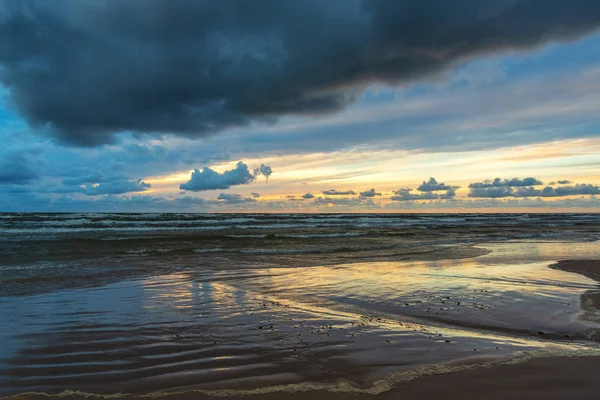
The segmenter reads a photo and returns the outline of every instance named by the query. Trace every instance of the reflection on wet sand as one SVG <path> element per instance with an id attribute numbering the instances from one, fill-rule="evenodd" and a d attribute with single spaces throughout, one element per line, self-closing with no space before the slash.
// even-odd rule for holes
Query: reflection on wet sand
<path id="1" fill-rule="evenodd" d="M 304 383 L 339 384 L 344 381 L 349 387 L 368 388 L 385 375 L 427 366 L 446 366 L 502 360 L 524 351 L 543 351 L 549 354 L 597 349 L 591 340 L 598 333 L 597 282 L 584 275 L 548 268 L 543 256 L 557 244 L 535 244 L 527 262 L 512 260 L 513 250 L 498 246 L 492 254 L 472 259 L 348 264 L 305 268 L 194 270 L 138 280 L 123 281 L 99 287 L 0 299 L 0 309 L 12 311 L 0 315 L 4 343 L 0 368 L 0 385 L 4 395 L 34 390 L 55 393 L 68 389 L 102 393 L 195 389 L 248 389 L 280 384 Z M 577 244 L 578 254 L 590 256 L 595 250 L 594 244 Z"/>
<path id="2" fill-rule="evenodd" d="M 573 272 L 591 278 L 600 283 L 600 260 L 569 260 L 567 261 L 561 261 L 551 266 L 552 268 L 564 271 Z M 581 319 L 597 324 L 600 322 L 600 315 L 597 310 L 600 310 L 600 285 L 598 287 L 588 290 L 581 294 L 579 304 L 582 314 Z M 600 335 L 598 331 L 590 332 L 589 338 L 597 341 L 600 340 Z"/>

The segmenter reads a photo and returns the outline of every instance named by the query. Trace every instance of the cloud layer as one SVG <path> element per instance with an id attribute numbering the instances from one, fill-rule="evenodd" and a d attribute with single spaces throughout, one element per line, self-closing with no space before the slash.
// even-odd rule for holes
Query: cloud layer
<path id="1" fill-rule="evenodd" d="M 78 192 L 89 196 L 108 195 L 113 195 L 137 192 L 143 192 L 148 190 L 152 186 L 145 182 L 141 180 L 118 180 L 97 184 L 90 184 L 84 185 L 74 188 L 66 188 L 57 191 L 61 193 L 71 193 Z"/>
<path id="2" fill-rule="evenodd" d="M 26 184 L 38 179 L 40 174 L 32 167 L 32 164 L 25 153 L 19 152 L 6 155 L 0 161 L 0 185 L 11 184 Z"/>
<path id="3" fill-rule="evenodd" d="M 577 184 L 573 186 L 567 186 L 555 187 L 547 186 L 542 189 L 537 189 L 532 186 L 528 187 L 518 187 L 516 188 L 503 186 L 497 187 L 472 188 L 467 196 L 475 198 L 495 198 L 518 197 L 561 197 L 577 195 L 600 195 L 600 187 L 592 184 Z"/>
<path id="4" fill-rule="evenodd" d="M 92 0 L 4 0 L 0 7 L 0 80 L 9 90 L 11 103 L 29 123 L 67 143 L 89 146 L 111 142 L 116 132 L 171 134 L 201 137 L 232 127 L 246 126 L 255 121 L 270 122 L 283 115 L 317 115 L 339 111 L 354 102 L 367 85 L 378 82 L 394 85 L 436 75 L 455 63 L 481 54 L 534 47 L 552 40 L 570 40 L 592 31 L 600 25 L 600 3 L 592 0 L 493 0 L 361 1 L 279 0 L 256 2 L 228 0 L 200 2 L 194 0 L 103 2 Z"/>
<path id="5" fill-rule="evenodd" d="M 474 182 L 469 185 L 469 188 L 483 188 L 506 187 L 522 187 L 529 186 L 542 185 L 544 182 L 532 177 L 528 177 L 523 179 L 519 178 L 506 179 L 496 178 L 492 180 L 486 180 L 482 182 Z M 559 181 L 559 183 L 571 183 L 568 181 Z"/>
<path id="6" fill-rule="evenodd" d="M 422 193 L 412 193 L 410 188 L 403 188 L 394 192 L 394 196 L 390 197 L 391 200 L 396 201 L 403 201 L 426 200 L 432 200 L 449 199 L 453 198 L 456 194 L 454 188 L 447 189 L 446 193 L 441 194 L 430 191 L 425 191 Z"/>
<path id="7" fill-rule="evenodd" d="M 322 192 L 323 194 L 328 195 L 340 196 L 349 195 L 354 195 L 357 193 L 352 190 L 341 191 L 334 189 L 329 189 L 331 190 L 326 190 Z"/>
<path id="8" fill-rule="evenodd" d="M 217 199 L 232 204 L 251 203 L 256 202 L 255 198 L 249 197 L 243 197 L 242 195 L 238 194 L 220 193 Z"/>
<path id="9" fill-rule="evenodd" d="M 359 193 L 360 197 L 369 197 L 369 198 L 377 196 L 381 196 L 381 193 L 376 192 L 374 188 Z"/>

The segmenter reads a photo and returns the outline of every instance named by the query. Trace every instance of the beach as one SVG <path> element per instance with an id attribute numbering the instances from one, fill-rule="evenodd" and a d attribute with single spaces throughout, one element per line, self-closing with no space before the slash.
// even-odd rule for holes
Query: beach
<path id="1" fill-rule="evenodd" d="M 6 215 L 2 215 L 0 295 L 0 396 L 19 398 L 77 398 L 98 396 L 170 398 L 403 398 L 480 398 L 482 391 L 490 398 L 591 398 L 600 389 L 592 373 L 599 366 L 600 256 L 597 215 L 476 215 L 383 217 L 375 215 L 284 216 L 120 215 Z"/>

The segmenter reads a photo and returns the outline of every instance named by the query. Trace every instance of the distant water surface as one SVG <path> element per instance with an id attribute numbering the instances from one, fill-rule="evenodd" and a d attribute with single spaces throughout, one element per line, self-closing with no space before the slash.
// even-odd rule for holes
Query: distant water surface
<path id="1" fill-rule="evenodd" d="M 86 286 L 116 281 L 123 278 L 202 268 L 236 269 L 242 267 L 307 266 L 361 261 L 383 261 L 409 259 L 457 258 L 476 253 L 468 245 L 516 240 L 569 241 L 596 241 L 600 235 L 600 214 L 368 214 L 27 214 L 0 214 L 0 295 L 34 294 L 61 288 Z"/>

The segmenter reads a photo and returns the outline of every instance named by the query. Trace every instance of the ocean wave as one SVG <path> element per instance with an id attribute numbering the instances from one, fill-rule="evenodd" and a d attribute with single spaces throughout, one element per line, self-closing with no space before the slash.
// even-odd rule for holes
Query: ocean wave
<path id="1" fill-rule="evenodd" d="M 142 226 L 138 227 L 107 227 L 103 228 L 93 227 L 63 228 L 65 227 L 41 228 L 5 228 L 2 233 L 10 235 L 13 234 L 27 234 L 39 236 L 40 235 L 78 233 L 87 233 L 92 232 L 96 233 L 103 232 L 109 232 L 113 233 L 124 232 L 145 232 L 168 231 L 182 231 L 181 227 L 172 227 L 167 226 L 163 227 L 147 227 Z M 222 230 L 229 229 L 229 226 L 220 225 L 218 226 L 213 226 L 191 227 L 185 230 Z"/>
<path id="2" fill-rule="evenodd" d="M 261 239 L 265 238 L 296 239 L 350 237 L 378 234 L 406 236 L 439 234 L 440 232 L 465 233 L 476 231 L 480 235 L 493 237 L 498 230 L 510 228 L 515 230 L 513 238 L 543 235 L 562 226 L 569 226 L 569 235 L 587 234 L 594 224 L 600 223 L 600 215 L 592 214 L 578 215 L 545 215 L 514 214 L 509 215 L 475 214 L 448 215 L 350 214 L 317 215 L 311 214 L 246 214 L 242 215 L 212 214 L 103 214 L 73 213 L 69 214 L 0 214 L 0 238 L 17 238 L 25 240 L 67 235 L 81 235 L 110 238 L 110 235 L 139 238 L 146 234 L 157 236 L 162 232 L 209 232 L 226 231 L 222 235 L 238 239 Z M 575 233 L 572 228 L 581 230 Z"/>
<path id="3" fill-rule="evenodd" d="M 397 244 L 393 246 L 380 246 L 358 247 L 350 247 L 346 246 L 329 248 L 325 247 L 298 248 L 294 249 L 280 248 L 261 248 L 243 249 L 235 250 L 240 253 L 257 254 L 324 254 L 344 252 L 361 252 L 393 249 L 394 248 L 398 248 Z M 413 247 L 408 245 L 405 248 Z"/>
<path id="4" fill-rule="evenodd" d="M 349 237 L 357 237 L 364 236 L 364 233 L 355 233 L 349 232 L 347 233 L 323 233 L 311 234 L 281 235 L 275 235 L 275 237 L 294 238 L 304 239 L 311 238 L 326 238 Z"/>
<path id="5" fill-rule="evenodd" d="M 270 235 L 264 234 L 232 234 L 230 235 L 225 235 L 226 237 L 231 238 L 256 238 L 263 239 L 268 237 Z"/>
<path id="6" fill-rule="evenodd" d="M 217 248 L 207 248 L 203 249 L 193 249 L 193 252 L 198 253 L 208 253 L 219 252 L 223 252 L 228 251 L 227 249 Z"/>

